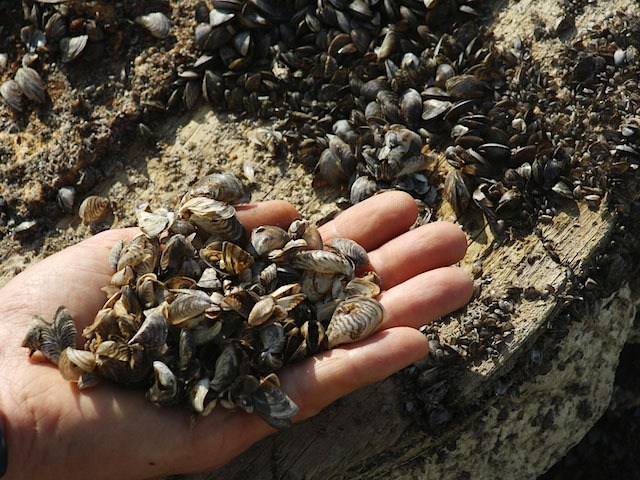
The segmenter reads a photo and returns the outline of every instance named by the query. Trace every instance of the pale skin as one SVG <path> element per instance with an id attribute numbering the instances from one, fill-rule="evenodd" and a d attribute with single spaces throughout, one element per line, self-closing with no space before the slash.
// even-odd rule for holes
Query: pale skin
<path id="1" fill-rule="evenodd" d="M 29 359 L 28 350 L 20 345 L 34 313 L 50 320 L 59 305 L 66 305 L 81 329 L 90 323 L 106 298 L 100 288 L 107 284 L 112 273 L 107 260 L 111 245 L 120 238 L 131 239 L 137 232 L 136 228 L 106 231 L 58 253 L 22 272 L 0 290 L 0 406 L 9 452 L 7 479 L 28 478 L 133 478 L 150 478 L 169 474 L 212 470 L 223 465 L 261 439 L 275 432 L 256 415 L 216 408 L 212 414 L 193 423 L 187 410 L 155 407 L 148 402 L 141 391 L 129 390 L 104 383 L 90 390 L 79 391 L 75 385 L 62 379 L 57 369 L 38 353 Z M 356 240 L 369 251 L 371 266 L 381 276 L 383 291 L 380 298 L 387 315 L 379 331 L 363 342 L 335 349 L 286 368 L 280 373 L 283 389 L 300 407 L 296 423 L 319 413 L 325 406 L 354 390 L 383 379 L 428 355 L 427 338 L 416 329 L 468 303 L 473 286 L 467 274 L 452 266 L 466 254 L 466 237 L 456 226 L 438 221 L 409 231 L 417 216 L 416 204 L 409 195 L 390 191 L 354 206 L 321 228 L 322 238 L 347 237 Z M 285 226 L 299 216 L 290 203 L 271 201 L 239 208 L 239 216 L 248 230 L 264 223 Z"/>

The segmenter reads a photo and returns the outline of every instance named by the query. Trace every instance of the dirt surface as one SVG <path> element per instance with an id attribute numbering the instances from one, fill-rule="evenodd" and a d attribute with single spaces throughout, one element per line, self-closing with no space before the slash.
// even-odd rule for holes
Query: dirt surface
<path id="1" fill-rule="evenodd" d="M 195 0 L 177 2 L 87 2 L 104 18 L 105 39 L 101 56 L 62 64 L 58 50 L 40 51 L 34 64 L 46 82 L 48 100 L 43 106 L 28 101 L 23 112 L 15 113 L 2 101 L 0 107 L 0 286 L 35 262 L 102 229 L 135 225 L 134 208 L 141 202 L 149 202 L 152 207 L 174 207 L 182 193 L 201 176 L 223 170 L 234 173 L 251 186 L 253 201 L 276 198 L 292 201 L 304 217 L 323 223 L 348 205 L 346 189 L 314 189 L 311 167 L 293 160 L 274 138 L 273 123 L 199 105 L 188 113 L 165 108 L 176 78 L 176 66 L 191 64 L 197 57 L 193 44 Z M 607 32 L 597 33 L 621 11 L 638 20 L 638 6 L 634 1 L 620 0 L 605 2 L 547 0 L 540 2 L 522 0 L 518 2 L 498 1 L 490 28 L 499 35 L 502 46 L 523 41 L 555 102 L 578 105 L 574 112 L 553 113 L 573 127 L 584 125 L 584 135 L 562 130 L 574 144 L 573 149 L 588 152 L 594 144 L 617 141 L 606 136 L 620 127 L 619 120 L 639 114 L 622 108 L 612 117 L 598 109 L 592 90 L 577 93 L 570 76 L 572 67 L 561 61 L 573 54 L 583 57 L 601 45 L 611 65 L 613 42 Z M 584 441 L 543 478 L 600 478 L 615 471 L 617 478 L 639 478 L 637 460 L 627 446 L 638 442 L 638 405 L 629 402 L 629 381 L 637 370 L 637 349 L 632 346 L 625 349 L 611 407 Z M 0 80 L 12 79 L 26 50 L 18 32 L 24 23 L 22 11 L 11 2 L 0 0 L 0 53 L 8 52 L 8 65 L 0 68 Z M 79 221 L 78 206 L 89 194 L 109 197 L 115 214 L 110 224 L 88 226 Z M 467 269 L 494 243 L 493 232 L 481 218 L 472 215 L 461 220 L 473 241 Z M 159 41 L 132 20 L 149 8 L 165 12 L 172 19 L 171 35 Z M 628 105 L 637 105 L 637 84 L 624 87 L 611 76 L 611 87 L 605 94 L 619 100 L 629 96 Z M 76 196 L 71 209 L 63 208 L 57 198 L 61 187 L 73 187 Z M 586 208 L 584 202 L 579 206 L 589 219 L 604 225 L 612 219 L 602 217 L 603 210 Z M 560 223 L 542 227 L 545 235 L 553 228 L 570 232 L 572 216 L 561 217 Z M 527 242 L 517 235 L 510 251 L 528 253 Z M 444 205 L 433 216 L 455 221 L 452 209 Z M 605 451 L 607 461 L 586 462 Z M 564 14 L 575 20 L 558 29 Z M 431 178 L 439 178 L 441 191 L 443 172 L 431 172 Z M 450 338 L 461 336 L 461 331 L 452 331 Z M 558 251 L 564 260 L 571 252 Z M 547 250 L 540 250 L 539 257 L 548 255 Z M 578 272 L 585 279 L 588 271 Z M 534 239 L 539 248 L 544 244 Z"/>

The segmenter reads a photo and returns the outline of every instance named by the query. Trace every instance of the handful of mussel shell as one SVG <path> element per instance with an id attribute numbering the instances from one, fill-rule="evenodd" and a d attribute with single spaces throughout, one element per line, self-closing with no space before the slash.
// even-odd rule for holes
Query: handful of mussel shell
<path id="1" fill-rule="evenodd" d="M 259 226 L 248 238 L 232 203 L 246 198 L 243 185 L 230 174 L 214 174 L 201 179 L 183 197 L 175 212 L 143 206 L 136 212 L 141 233 L 129 242 L 116 242 L 109 257 L 114 273 L 105 289 L 108 299 L 91 324 L 83 330 L 84 349 L 76 349 L 76 327 L 71 315 L 63 306 L 59 308 L 52 323 L 35 316 L 22 345 L 43 355 L 58 366 L 64 378 L 76 382 L 81 390 L 103 380 L 145 388 L 148 400 L 160 406 L 186 405 L 196 414 L 207 415 L 217 406 L 254 412 L 276 428 L 286 428 L 299 408 L 281 389 L 276 372 L 288 364 L 339 345 L 357 341 L 375 332 L 383 320 L 384 310 L 375 298 L 380 292 L 380 280 L 373 271 L 358 277 L 354 272 L 370 264 L 365 249 L 352 240 L 335 238 L 325 245 L 316 227 L 303 220 L 295 220 L 287 231 L 277 226 Z"/>

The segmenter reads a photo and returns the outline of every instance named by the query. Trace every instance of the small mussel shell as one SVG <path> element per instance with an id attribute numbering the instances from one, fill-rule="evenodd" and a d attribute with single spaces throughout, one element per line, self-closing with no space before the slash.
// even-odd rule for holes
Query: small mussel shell
<path id="1" fill-rule="evenodd" d="M 256 303 L 250 312 L 247 320 L 249 325 L 252 326 L 264 325 L 282 320 L 287 317 L 287 309 L 275 301 L 275 300 L 271 295 L 267 295 Z"/>
<path id="2" fill-rule="evenodd" d="M 210 380 L 206 377 L 205 377 L 198 380 L 194 386 L 190 389 L 189 396 L 190 402 L 192 409 L 196 412 L 204 415 L 208 414 L 212 410 L 208 409 L 205 414 L 205 400 L 209 392 L 210 384 Z"/>
<path id="3" fill-rule="evenodd" d="M 275 300 L 270 294 L 261 299 L 254 305 L 249 314 L 247 320 L 249 325 L 252 326 L 263 325 L 269 320 L 277 305 Z"/>
<path id="4" fill-rule="evenodd" d="M 156 262 L 159 254 L 159 247 L 156 239 L 151 239 L 143 234 L 139 234 L 123 246 L 117 261 L 117 270 L 121 270 L 127 267 L 131 267 L 139 275 L 152 272 L 156 266 Z"/>
<path id="5" fill-rule="evenodd" d="M 109 199 L 105 197 L 93 195 L 86 198 L 81 204 L 78 212 L 81 219 L 85 224 L 93 224 L 99 222 L 108 216 L 111 212 L 111 203 Z"/>
<path id="6" fill-rule="evenodd" d="M 313 225 L 308 225 L 305 229 L 302 235 L 302 239 L 306 242 L 308 249 L 313 250 L 323 250 L 323 241 L 320 233 L 317 227 Z"/>
<path id="7" fill-rule="evenodd" d="M 299 408 L 280 388 L 279 381 L 270 379 L 276 376 L 273 374 L 263 380 L 259 388 L 252 396 L 253 404 L 256 412 L 268 423 L 272 426 L 280 429 L 289 427 L 291 423 L 290 419 L 298 413 Z"/>
<path id="8" fill-rule="evenodd" d="M 456 170 L 450 170 L 445 178 L 444 193 L 444 198 L 450 203 L 454 210 L 457 217 L 460 217 L 465 211 L 471 199 L 471 194 L 468 181 L 466 175 Z"/>
<path id="9" fill-rule="evenodd" d="M 165 39 L 170 33 L 171 23 L 167 16 L 160 12 L 155 12 L 140 16 L 135 19 L 136 23 L 141 25 L 148 30 L 151 35 L 159 39 Z"/>
<path id="10" fill-rule="evenodd" d="M 273 250 L 282 248 L 290 239 L 290 238 L 287 232 L 281 228 L 276 226 L 261 226 L 253 229 L 251 236 L 251 243 L 259 257 L 267 254 Z"/>
<path id="11" fill-rule="evenodd" d="M 175 405 L 180 400 L 178 380 L 175 375 L 167 365 L 160 361 L 153 361 L 154 383 L 147 392 L 147 398 L 153 403 L 165 406 Z"/>
<path id="12" fill-rule="evenodd" d="M 58 40 L 62 37 L 67 33 L 67 23 L 63 16 L 60 13 L 56 12 L 48 19 L 45 25 L 44 30 L 46 37 L 49 41 L 54 40 Z"/>
<path id="13" fill-rule="evenodd" d="M 223 242 L 222 247 L 222 257 L 219 263 L 220 268 L 229 274 L 238 275 L 242 273 L 253 265 L 254 259 L 252 255 L 240 247 L 233 243 L 229 242 Z"/>
<path id="14" fill-rule="evenodd" d="M 450 78 L 445 83 L 447 92 L 452 98 L 459 99 L 481 98 L 487 93 L 487 90 L 482 82 L 472 75 L 458 75 Z"/>
<path id="15" fill-rule="evenodd" d="M 41 350 L 42 338 L 42 332 L 46 329 L 50 328 L 50 324 L 39 316 L 33 316 L 31 323 L 23 340 L 21 346 L 29 349 L 29 356 L 31 356 L 37 351 Z"/>
<path id="16" fill-rule="evenodd" d="M 185 236 L 181 234 L 173 234 L 165 244 L 160 256 L 159 267 L 159 273 L 162 275 L 174 275 L 180 271 L 189 252 L 189 244 Z"/>
<path id="17" fill-rule="evenodd" d="M 179 293 L 176 297 L 170 304 L 168 310 L 167 319 L 169 323 L 174 326 L 182 324 L 201 315 L 214 304 L 213 300 L 204 292 L 198 290 L 194 290 L 188 293 L 186 292 Z"/>
<path id="18" fill-rule="evenodd" d="M 369 259 L 366 251 L 363 247 L 353 240 L 346 238 L 337 237 L 328 241 L 327 245 L 351 260 L 357 268 L 365 266 L 369 264 Z"/>
<path id="19" fill-rule="evenodd" d="M 23 94 L 17 82 L 13 80 L 8 80 L 0 86 L 0 94 L 8 106 L 13 110 L 17 112 L 22 112 L 24 107 L 23 100 Z"/>
<path id="20" fill-rule="evenodd" d="M 190 198 L 201 196 L 231 204 L 235 204 L 248 199 L 243 185 L 237 177 L 231 174 L 225 173 L 220 174 L 214 174 L 208 175 L 200 179 L 191 187 L 183 200 L 183 202 Z"/>
<path id="21" fill-rule="evenodd" d="M 358 203 L 370 197 L 376 193 L 379 189 L 377 182 L 366 175 L 363 175 L 356 178 L 350 188 L 350 202 L 354 204 Z"/>
<path id="22" fill-rule="evenodd" d="M 73 186 L 66 186 L 60 188 L 57 193 L 57 200 L 59 205 L 64 212 L 68 213 L 72 211 L 75 203 L 76 192 Z"/>
<path id="23" fill-rule="evenodd" d="M 66 347 L 61 353 L 58 363 L 58 367 L 64 379 L 70 381 L 78 381 L 82 374 L 85 373 L 91 372 L 95 369 L 96 363 L 96 357 L 94 353 L 89 351 L 76 349 L 72 347 Z"/>
<path id="24" fill-rule="evenodd" d="M 101 377 L 97 374 L 93 372 L 83 372 L 80 376 L 77 381 L 77 385 L 78 389 L 82 390 L 94 387 L 100 383 Z"/>
<path id="25" fill-rule="evenodd" d="M 88 38 L 87 34 L 74 37 L 65 37 L 60 40 L 61 61 L 64 63 L 68 63 L 74 60 L 80 56 L 84 50 L 87 44 Z"/>
<path id="26" fill-rule="evenodd" d="M 222 285 L 221 281 L 218 277 L 218 274 L 215 268 L 210 267 L 203 270 L 199 280 L 198 279 L 197 286 L 202 289 L 213 290 L 221 289 Z"/>
<path id="27" fill-rule="evenodd" d="M 235 208 L 231 205 L 208 197 L 198 196 L 185 201 L 180 205 L 179 213 L 187 218 L 200 229 L 205 233 L 221 240 L 228 240 L 232 242 L 238 242 L 243 239 L 245 234 L 243 226 L 237 217 Z"/>
<path id="28" fill-rule="evenodd" d="M 306 321 L 300 329 L 300 334 L 304 337 L 306 349 L 309 355 L 312 355 L 318 352 L 326 349 L 328 340 L 326 336 L 326 333 L 322 324 L 316 321 Z"/>
<path id="29" fill-rule="evenodd" d="M 144 210 L 138 210 L 136 213 L 139 228 L 149 237 L 157 237 L 162 233 L 169 224 L 170 220 L 169 216 L 151 212 Z"/>
<path id="30" fill-rule="evenodd" d="M 221 392 L 233 382 L 237 376 L 240 363 L 240 357 L 235 346 L 231 344 L 226 345 L 217 359 L 215 365 L 215 372 L 214 376 L 211 380 L 211 389 L 217 392 Z"/>
<path id="31" fill-rule="evenodd" d="M 61 353 L 67 347 L 75 346 L 77 334 L 76 327 L 73 319 L 67 309 L 63 307 L 59 307 L 55 314 L 53 323 L 48 323 L 40 317 L 34 316 L 30 327 L 25 338 L 21 345 L 30 349 L 30 354 L 37 350 L 41 351 L 46 358 L 53 363 L 57 364 Z"/>
<path id="32" fill-rule="evenodd" d="M 345 298 L 351 298 L 360 296 L 375 297 L 380 294 L 381 291 L 379 283 L 363 278 L 357 277 L 353 279 L 345 286 L 343 291 Z"/>
<path id="33" fill-rule="evenodd" d="M 329 348 L 333 348 L 339 345 L 358 341 L 366 338 L 376 331 L 383 321 L 384 313 L 383 307 L 377 300 L 367 297 L 356 297 L 356 298 L 345 300 L 337 307 L 326 330 Z"/>
<path id="34" fill-rule="evenodd" d="M 127 342 L 131 345 L 136 344 L 140 345 L 146 349 L 151 349 L 161 347 L 166 342 L 168 334 L 168 325 L 166 319 L 160 310 L 154 309 L 146 315 L 146 317 L 140 328 L 132 338 Z"/>
<path id="35" fill-rule="evenodd" d="M 354 266 L 352 262 L 340 254 L 328 251 L 316 250 L 309 250 L 299 252 L 292 258 L 291 263 L 294 267 L 321 273 L 337 273 L 345 275 L 349 277 L 353 275 Z"/>
<path id="36" fill-rule="evenodd" d="M 22 67 L 17 70 L 15 77 L 15 80 L 23 93 L 29 99 L 38 103 L 45 103 L 46 99 L 46 91 L 44 82 L 37 71 L 30 67 Z"/>

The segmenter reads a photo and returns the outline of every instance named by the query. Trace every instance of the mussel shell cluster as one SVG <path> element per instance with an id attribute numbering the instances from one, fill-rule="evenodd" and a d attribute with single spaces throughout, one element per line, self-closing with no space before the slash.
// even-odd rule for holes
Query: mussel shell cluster
<path id="1" fill-rule="evenodd" d="M 26 99 L 41 104 L 46 102 L 47 96 L 45 84 L 39 73 L 31 67 L 26 66 L 17 69 L 14 79 L 9 79 L 0 85 L 0 95 L 10 108 L 18 112 L 23 111 Z"/>
<path id="2" fill-rule="evenodd" d="M 214 174 L 200 180 L 183 196 L 175 212 L 142 205 L 136 212 L 141 233 L 130 241 L 115 243 L 109 259 L 115 273 L 105 291 L 109 298 L 83 334 L 86 341 L 83 350 L 76 349 L 76 328 L 68 311 L 61 306 L 51 324 L 36 316 L 23 343 L 32 352 L 38 350 L 59 367 L 64 378 L 78 383 L 82 390 L 102 379 L 146 388 L 149 401 L 162 406 L 188 404 L 193 412 L 206 416 L 218 404 L 257 413 L 275 427 L 286 427 L 299 408 L 281 389 L 276 371 L 290 363 L 330 348 L 364 339 L 379 328 L 385 312 L 375 297 L 380 293 L 380 281 L 373 271 L 357 277 L 356 272 L 370 264 L 365 249 L 351 239 L 335 238 L 325 244 L 315 226 L 297 219 L 285 230 L 277 226 L 259 226 L 248 237 L 233 205 L 246 198 L 243 185 L 230 174 Z"/>
<path id="3" fill-rule="evenodd" d="M 507 221 L 526 219 L 542 208 L 547 196 L 572 197 L 573 186 L 565 180 L 569 161 L 553 146 L 545 123 L 530 106 L 536 102 L 517 92 L 533 90 L 538 77 L 525 75 L 523 44 L 497 44 L 476 20 L 484 14 L 481 2 L 452 0 L 426 1 L 321 0 L 317 1 L 219 0 L 197 8 L 194 46 L 200 55 L 191 66 L 180 70 L 169 94 L 168 107 L 193 107 L 201 97 L 213 105 L 276 119 L 279 138 L 296 159 L 315 169 L 314 187 L 333 186 L 348 188 L 350 203 L 356 203 L 383 189 L 401 189 L 433 206 L 441 192 L 459 217 L 471 207 L 477 207 L 497 230 Z M 451 167 L 444 183 L 434 185 L 431 171 L 439 162 L 438 152 L 444 152 Z"/>
<path id="4" fill-rule="evenodd" d="M 166 38 L 170 34 L 171 22 L 163 12 L 151 12 L 133 17 L 131 13 L 120 7 L 113 5 L 89 5 L 82 2 L 39 2 L 22 1 L 25 25 L 20 29 L 19 38 L 23 48 L 22 66 L 17 69 L 13 78 L 8 79 L 0 85 L 0 96 L 15 113 L 24 111 L 27 100 L 44 105 L 48 99 L 45 82 L 37 68 L 47 71 L 46 61 L 52 59 L 66 65 L 82 59 L 89 60 L 101 59 L 107 50 L 109 41 L 116 44 L 125 24 L 129 30 L 132 20 L 153 37 L 160 39 Z M 3 53 L 3 62 L 8 63 L 8 56 Z"/>
<path id="5" fill-rule="evenodd" d="M 216 106 L 283 120 L 278 126 L 285 134 L 281 137 L 296 159 L 315 167 L 316 185 L 349 186 L 352 204 L 360 201 L 381 189 L 394 188 L 408 191 L 422 198 L 435 195 L 425 171 L 430 158 L 423 146 L 430 142 L 427 125 L 440 129 L 442 118 L 431 106 L 428 87 L 433 86 L 436 67 L 442 62 L 449 70 L 438 76 L 439 96 L 446 96 L 448 106 L 464 103 L 467 110 L 491 93 L 491 79 L 465 74 L 466 62 L 481 47 L 479 41 L 470 47 L 469 53 L 447 59 L 451 45 L 440 45 L 437 31 L 444 18 L 453 25 L 455 18 L 473 18 L 479 14 L 479 1 L 396 2 L 365 0 L 295 0 L 280 2 L 269 0 L 221 0 L 212 2 L 209 9 L 204 3 L 196 10 L 195 49 L 201 53 L 191 67 L 181 69 L 169 95 L 168 107 L 193 108 L 201 97 Z M 454 43 L 448 36 L 442 36 L 447 43 Z M 443 115 L 449 107 L 438 107 Z"/>

